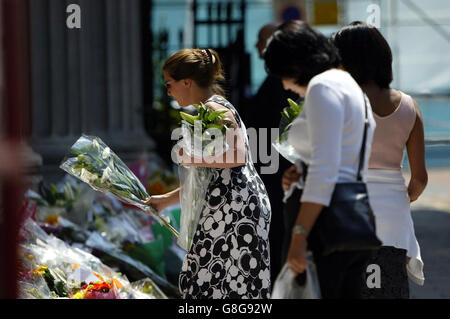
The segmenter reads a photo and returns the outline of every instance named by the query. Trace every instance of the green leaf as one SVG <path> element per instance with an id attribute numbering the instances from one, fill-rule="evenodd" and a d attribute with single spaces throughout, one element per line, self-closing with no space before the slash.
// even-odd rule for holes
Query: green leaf
<path id="1" fill-rule="evenodd" d="M 183 120 L 190 124 L 194 125 L 194 123 L 197 119 L 198 121 L 198 115 L 196 116 L 191 115 L 187 113 L 180 111 L 180 115 Z"/>
<path id="2" fill-rule="evenodd" d="M 282 110 L 281 114 L 287 121 L 290 121 L 290 117 L 286 110 L 283 109 L 283 112 Z"/>
<path id="3" fill-rule="evenodd" d="M 287 100 L 289 104 L 289 105 L 291 108 L 295 108 L 298 107 L 298 104 L 294 101 L 292 99 L 288 98 Z"/>
<path id="4" fill-rule="evenodd" d="M 208 120 L 211 121 L 212 121 L 221 115 L 226 113 L 227 112 L 229 111 L 227 110 L 217 110 L 213 112 L 208 116 Z"/>

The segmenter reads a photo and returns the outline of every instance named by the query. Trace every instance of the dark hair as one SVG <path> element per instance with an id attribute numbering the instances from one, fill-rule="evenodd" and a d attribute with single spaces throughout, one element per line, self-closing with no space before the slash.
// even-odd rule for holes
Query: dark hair
<path id="1" fill-rule="evenodd" d="M 212 87 L 215 93 L 224 96 L 225 93 L 220 84 L 225 80 L 221 61 L 217 52 L 211 49 L 183 49 L 171 55 L 165 62 L 162 69 L 168 73 L 176 81 L 189 78 L 196 82 L 197 85 L 203 88 Z"/>
<path id="2" fill-rule="evenodd" d="M 349 72 L 359 85 L 367 84 L 370 81 L 374 81 L 379 88 L 388 88 L 393 79 L 392 64 L 392 53 L 388 43 L 377 28 L 360 21 L 356 21 L 342 28 L 332 36 L 332 41 L 339 51 L 341 58 L 343 67 Z"/>
<path id="3" fill-rule="evenodd" d="M 329 39 L 319 32 L 315 30 L 305 22 L 298 20 L 293 20 L 284 23 L 278 27 L 269 40 L 266 50 L 264 52 L 265 67 L 267 72 L 272 75 L 283 78 L 291 78 L 295 79 L 298 85 L 306 86 L 314 76 L 334 67 L 338 67 L 340 63 L 339 56 L 337 50 L 331 43 Z"/>

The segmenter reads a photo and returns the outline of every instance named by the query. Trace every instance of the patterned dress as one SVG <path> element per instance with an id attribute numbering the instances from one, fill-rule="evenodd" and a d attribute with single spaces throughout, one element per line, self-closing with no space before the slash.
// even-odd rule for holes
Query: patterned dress
<path id="1" fill-rule="evenodd" d="M 270 298 L 271 289 L 270 276 L 270 257 L 268 237 L 271 217 L 271 209 L 269 199 L 264 185 L 253 165 L 245 126 L 234 107 L 225 99 L 219 96 L 213 96 L 207 101 L 212 101 L 222 105 L 229 109 L 234 116 L 242 133 L 247 153 L 247 160 L 246 165 L 232 168 L 214 168 L 214 175 L 209 184 L 196 232 L 193 239 L 193 243 L 184 260 L 179 279 L 179 288 L 184 298 L 212 298 L 216 299 L 223 298 Z"/>

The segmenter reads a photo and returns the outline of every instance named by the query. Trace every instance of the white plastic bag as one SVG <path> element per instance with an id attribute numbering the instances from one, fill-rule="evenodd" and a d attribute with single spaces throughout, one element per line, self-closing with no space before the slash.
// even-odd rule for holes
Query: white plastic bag
<path id="1" fill-rule="evenodd" d="M 271 297 L 271 299 L 320 299 L 321 297 L 320 288 L 315 265 L 312 258 L 312 253 L 308 251 L 306 258 L 307 262 L 306 277 L 305 285 L 300 285 L 297 283 L 296 278 L 286 263 L 285 263 L 275 281 Z"/>
<path id="2" fill-rule="evenodd" d="M 179 166 L 180 192 L 180 202 L 181 206 L 180 227 L 178 242 L 179 246 L 189 252 L 192 242 L 197 227 L 202 208 L 204 203 L 207 190 L 210 181 L 213 175 L 213 169 L 202 167 L 189 167 Z"/>

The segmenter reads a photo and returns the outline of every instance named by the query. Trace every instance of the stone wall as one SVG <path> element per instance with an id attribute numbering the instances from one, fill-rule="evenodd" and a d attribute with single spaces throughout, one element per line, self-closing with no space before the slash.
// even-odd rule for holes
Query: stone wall
<path id="1" fill-rule="evenodd" d="M 58 165 L 69 148 L 81 134 L 97 135 L 126 161 L 136 159 L 143 150 L 149 151 L 153 157 L 154 142 L 144 131 L 143 108 L 142 48 L 140 0 L 31 0 L 30 7 L 31 82 L 32 117 L 31 139 L 33 148 L 43 156 L 44 162 L 41 174 L 51 179 L 61 175 Z M 69 4 L 78 4 L 81 11 L 81 28 L 69 28 L 65 22 L 70 15 L 66 10 Z"/>

